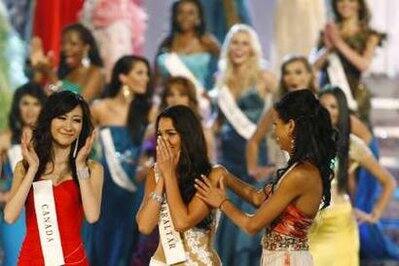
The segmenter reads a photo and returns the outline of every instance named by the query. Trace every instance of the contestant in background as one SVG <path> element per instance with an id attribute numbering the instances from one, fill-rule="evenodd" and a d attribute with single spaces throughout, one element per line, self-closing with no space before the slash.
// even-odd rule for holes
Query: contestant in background
<path id="1" fill-rule="evenodd" d="M 137 169 L 142 150 L 142 146 L 151 108 L 151 79 L 149 63 L 144 57 L 129 55 L 120 58 L 114 66 L 110 83 L 107 89 L 105 98 L 95 101 L 91 106 L 94 122 L 100 129 L 100 139 L 102 151 L 102 161 L 105 171 L 101 219 L 89 229 L 90 247 L 91 245 L 90 258 L 94 265 L 111 265 L 128 264 L 132 253 L 135 248 L 139 238 L 139 234 L 134 217 L 139 207 L 143 194 L 144 185 L 137 175 Z"/>
<path id="2" fill-rule="evenodd" d="M 217 99 L 219 107 L 219 118 L 215 124 L 216 134 L 220 144 L 218 161 L 232 173 L 251 185 L 261 187 L 263 183 L 247 173 L 245 154 L 246 142 L 252 135 L 263 112 L 270 108 L 272 103 L 272 94 L 276 86 L 275 77 L 262 66 L 262 52 L 258 37 L 252 27 L 242 24 L 237 24 L 231 28 L 225 40 L 222 50 L 218 80 L 215 90 L 218 94 Z M 254 237 L 249 237 L 241 231 L 228 219 L 222 217 L 217 236 L 216 245 L 223 263 L 227 265 L 258 265 L 261 254 L 261 248 L 257 245 L 260 241 L 261 233 Z M 253 207 L 234 194 L 229 194 L 231 201 L 240 208 L 249 212 L 254 211 Z M 267 161 L 266 143 L 263 143 L 259 151 L 259 161 L 260 165 L 266 165 Z"/>
<path id="3" fill-rule="evenodd" d="M 49 83 L 54 84 L 60 84 L 62 88 L 82 95 L 88 102 L 100 96 L 102 92 L 104 84 L 104 79 L 101 68 L 103 64 L 99 54 L 95 40 L 91 32 L 87 28 L 80 24 L 72 24 L 65 27 L 62 32 L 62 42 L 59 67 L 55 69 L 54 62 L 54 56 L 51 52 L 44 54 L 42 41 L 38 37 L 32 38 L 30 62 L 33 72 L 32 79 L 43 84 Z"/>
<path id="4" fill-rule="evenodd" d="M 15 263 L 18 259 L 19 252 L 24 238 L 26 229 L 25 222 L 25 209 L 21 210 L 21 214 L 13 224 L 7 224 L 3 218 L 3 208 L 9 197 L 13 175 L 17 162 L 22 161 L 21 140 L 22 132 L 26 129 L 32 130 L 36 124 L 41 110 L 45 103 L 46 97 L 43 90 L 38 84 L 32 83 L 27 83 L 16 90 L 14 94 L 9 117 L 9 128 L 0 134 L 0 167 L 1 171 L 0 182 L 0 239 L 4 253 L 4 265 L 7 266 L 15 265 Z"/>

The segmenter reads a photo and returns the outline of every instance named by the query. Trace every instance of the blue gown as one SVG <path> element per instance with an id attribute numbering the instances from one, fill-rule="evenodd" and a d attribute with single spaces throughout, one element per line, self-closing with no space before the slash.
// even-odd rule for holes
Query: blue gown
<path id="1" fill-rule="evenodd" d="M 203 86 L 206 90 L 210 90 L 213 86 L 214 80 L 213 74 L 215 73 L 217 65 L 217 58 L 206 52 L 198 52 L 200 53 L 184 54 L 178 54 L 181 60 Z M 158 55 L 156 59 L 157 67 L 163 79 L 169 77 L 169 73 L 165 65 L 165 59 L 167 55 L 168 57 L 169 52 L 165 52 Z"/>
<path id="2" fill-rule="evenodd" d="M 136 192 L 130 192 L 116 184 L 112 179 L 104 154 L 102 161 L 104 168 L 104 181 L 101 208 L 101 215 L 99 220 L 96 224 L 92 225 L 90 236 L 91 240 L 89 253 L 90 265 L 128 265 L 132 251 L 137 243 L 139 236 L 138 228 L 135 218 L 136 214 L 141 203 L 144 192 L 144 185 L 135 180 L 135 174 L 141 152 L 142 145 L 133 145 L 128 128 L 123 126 L 110 126 L 111 135 L 113 140 L 118 159 L 126 174 L 137 187 Z"/>
<path id="3" fill-rule="evenodd" d="M 262 251 L 261 242 L 262 232 L 252 236 L 247 234 L 231 222 L 226 216 L 222 215 L 216 236 L 216 248 L 222 261 L 223 265 L 236 266 L 256 266 L 260 265 L 260 259 Z M 249 184 L 256 187 L 263 187 L 264 183 L 256 180 L 248 175 L 246 167 L 246 157 L 245 159 L 247 141 L 239 135 L 227 119 L 224 119 L 219 137 L 220 143 L 221 157 L 219 161 L 228 171 Z M 258 93 L 256 89 L 250 89 L 239 98 L 237 102 L 239 107 L 252 122 L 257 123 L 263 112 L 265 103 L 263 99 Z M 228 197 L 235 206 L 241 210 L 248 213 L 254 213 L 256 209 L 232 192 L 228 190 Z M 259 153 L 260 164 L 266 165 L 266 146 L 264 141 L 259 147 L 260 155 Z"/>
<path id="4" fill-rule="evenodd" d="M 20 249 L 25 236 L 26 231 L 25 216 L 25 212 L 24 208 L 15 223 L 11 224 L 6 223 L 3 218 L 3 211 L 0 207 L 0 241 L 2 248 L 4 252 L 4 260 L 2 265 L 7 266 L 11 266 L 16 265 L 18 258 Z M 3 166 L 3 171 L 0 182 L 0 191 L 9 191 L 11 188 L 13 173 L 11 166 L 9 161 L 7 160 Z"/>
<path id="5" fill-rule="evenodd" d="M 385 227 L 384 220 L 374 224 L 363 223 L 359 225 L 360 245 L 360 255 L 361 259 L 371 260 L 380 259 L 399 260 L 399 245 L 388 238 L 384 231 Z M 360 168 L 357 174 L 358 176 L 358 181 L 356 194 L 354 203 L 355 207 L 368 213 L 371 213 L 374 205 L 379 196 L 380 188 L 378 181 L 373 175 L 364 168 Z M 369 147 L 376 159 L 379 157 L 379 150 L 377 141 L 374 137 L 369 145 Z M 399 221 L 391 223 L 396 229 L 399 229 Z"/>

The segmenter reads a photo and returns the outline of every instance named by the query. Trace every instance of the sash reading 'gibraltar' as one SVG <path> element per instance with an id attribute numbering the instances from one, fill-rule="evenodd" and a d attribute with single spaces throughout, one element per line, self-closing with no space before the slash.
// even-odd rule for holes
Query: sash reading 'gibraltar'
<path id="1" fill-rule="evenodd" d="M 174 229 L 174 227 L 166 197 L 164 199 L 160 207 L 159 220 L 158 225 L 159 229 L 159 233 L 161 242 L 165 256 L 167 266 L 183 262 L 187 260 L 182 240 L 179 232 Z M 156 181 L 158 182 L 160 175 L 159 171 L 156 164 L 154 165 L 155 177 Z"/>

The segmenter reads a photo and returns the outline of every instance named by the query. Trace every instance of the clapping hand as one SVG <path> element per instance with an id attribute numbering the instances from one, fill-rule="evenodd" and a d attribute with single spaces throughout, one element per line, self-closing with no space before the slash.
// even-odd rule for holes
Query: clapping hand
<path id="1" fill-rule="evenodd" d="M 86 162 L 92 148 L 93 144 L 96 139 L 97 135 L 97 130 L 95 129 L 87 138 L 84 146 L 81 148 L 77 154 L 76 159 L 76 164 L 77 168 L 83 168 L 86 166 Z"/>
<path id="2" fill-rule="evenodd" d="M 30 129 L 24 129 L 22 134 L 21 141 L 21 147 L 23 159 L 28 163 L 29 169 L 37 170 L 39 166 L 39 159 L 34 149 L 32 141 L 32 130 Z"/>

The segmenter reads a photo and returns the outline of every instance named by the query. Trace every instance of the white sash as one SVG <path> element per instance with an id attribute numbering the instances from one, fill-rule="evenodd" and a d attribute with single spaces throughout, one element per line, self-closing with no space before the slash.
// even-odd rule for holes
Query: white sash
<path id="1" fill-rule="evenodd" d="M 196 89 L 196 93 L 199 104 L 199 106 L 204 118 L 208 118 L 210 115 L 210 105 L 209 100 L 202 96 L 205 90 L 203 86 L 196 78 L 192 73 L 182 61 L 176 53 L 168 53 L 165 57 L 165 66 L 171 76 L 182 76 L 186 78 L 191 81 L 194 85 Z"/>
<path id="2" fill-rule="evenodd" d="M 104 150 L 104 154 L 111 177 L 114 182 L 121 187 L 131 192 L 136 192 L 137 188 L 133 182 L 131 181 L 118 160 L 116 156 L 116 152 L 112 137 L 111 132 L 109 128 L 105 128 L 100 131 L 100 136 L 103 144 Z"/>
<path id="3" fill-rule="evenodd" d="M 7 152 L 8 157 L 10 164 L 12 172 L 14 172 L 15 168 L 17 163 L 23 159 L 22 154 L 21 145 L 17 144 L 13 145 L 12 145 L 10 149 Z"/>
<path id="4" fill-rule="evenodd" d="M 183 262 L 187 260 L 183 244 L 180 233 L 175 230 L 166 198 L 165 196 L 160 208 L 159 219 L 158 225 L 160 238 L 164 253 L 167 265 L 171 265 Z M 155 177 L 157 183 L 159 179 L 159 171 L 156 164 L 154 165 Z"/>
<path id="5" fill-rule="evenodd" d="M 224 86 L 219 89 L 218 100 L 218 105 L 227 119 L 237 132 L 241 136 L 247 140 L 251 138 L 256 131 L 257 125 L 248 119 L 246 115 L 241 111 L 236 102 L 228 87 Z"/>
<path id="6" fill-rule="evenodd" d="M 336 53 L 332 53 L 328 56 L 329 64 L 327 68 L 328 77 L 329 75 L 330 84 L 337 86 L 343 91 L 346 97 L 348 103 L 348 107 L 352 110 L 356 111 L 358 107 L 357 103 L 354 99 L 348 82 L 341 62 L 340 59 Z"/>
<path id="7" fill-rule="evenodd" d="M 44 180 L 42 181 L 33 182 L 34 202 L 36 217 L 37 221 L 41 247 L 45 263 L 46 266 L 56 266 L 65 264 L 61 243 L 54 198 L 52 180 Z"/>

